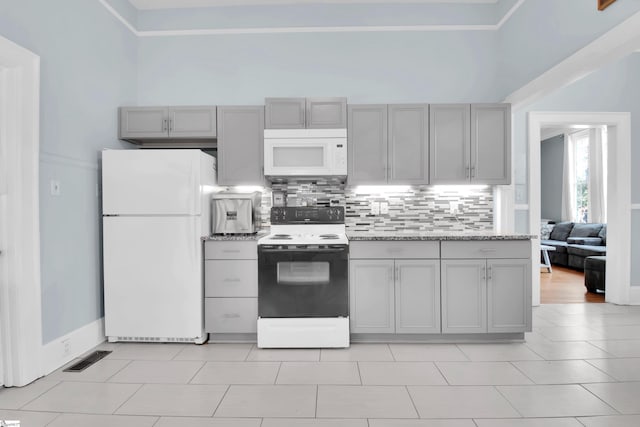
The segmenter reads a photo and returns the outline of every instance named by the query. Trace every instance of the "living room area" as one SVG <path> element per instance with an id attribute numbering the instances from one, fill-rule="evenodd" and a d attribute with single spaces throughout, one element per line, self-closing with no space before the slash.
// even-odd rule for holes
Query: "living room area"
<path id="1" fill-rule="evenodd" d="M 560 127 L 548 127 L 541 129 L 541 224 L 540 228 L 541 260 L 540 277 L 541 303 L 599 303 L 605 301 L 605 282 L 607 239 L 607 126 L 598 126 L 573 125 Z"/>

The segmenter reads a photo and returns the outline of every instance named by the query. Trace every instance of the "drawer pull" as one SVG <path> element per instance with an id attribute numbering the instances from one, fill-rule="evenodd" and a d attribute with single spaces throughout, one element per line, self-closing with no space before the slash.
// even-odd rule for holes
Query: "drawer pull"
<path id="1" fill-rule="evenodd" d="M 230 319 L 239 318 L 241 317 L 240 314 L 236 313 L 224 313 L 222 317 L 226 319 Z"/>
<path id="2" fill-rule="evenodd" d="M 480 252 L 496 252 L 496 249 L 494 248 L 482 248 L 481 247 Z"/>
<path id="3" fill-rule="evenodd" d="M 225 277 L 224 282 L 240 282 L 240 279 L 238 278 L 226 278 Z"/>
<path id="4" fill-rule="evenodd" d="M 226 249 L 221 252 L 228 253 L 239 253 L 240 251 L 241 250 L 236 250 Z"/>

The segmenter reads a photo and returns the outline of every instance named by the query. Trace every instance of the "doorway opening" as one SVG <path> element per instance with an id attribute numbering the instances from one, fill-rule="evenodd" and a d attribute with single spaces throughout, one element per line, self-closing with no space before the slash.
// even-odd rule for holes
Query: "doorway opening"
<path id="1" fill-rule="evenodd" d="M 583 303 L 605 303 L 605 294 L 604 289 L 604 275 L 602 271 L 607 263 L 589 257 L 606 256 L 607 234 L 607 209 L 606 200 L 608 137 L 606 125 L 592 127 L 582 124 L 574 124 L 567 126 L 544 126 L 541 130 L 541 203 L 541 217 L 540 232 L 541 254 L 540 284 L 542 304 Z"/>
<path id="2" fill-rule="evenodd" d="M 606 126 L 608 137 L 607 163 L 608 165 L 606 206 L 616 206 L 608 213 L 607 224 L 606 287 L 605 301 L 617 304 L 630 304 L 630 226 L 631 222 L 630 179 L 630 113 L 548 112 L 530 112 L 528 118 L 529 174 L 528 178 L 529 192 L 529 224 L 532 234 L 540 229 L 541 217 L 541 143 L 541 129 L 546 126 L 567 126 L 579 124 L 589 127 Z M 534 269 L 532 277 L 532 299 L 534 305 L 540 305 L 540 273 Z M 540 240 L 532 240 L 532 259 L 538 259 L 540 255 Z"/>

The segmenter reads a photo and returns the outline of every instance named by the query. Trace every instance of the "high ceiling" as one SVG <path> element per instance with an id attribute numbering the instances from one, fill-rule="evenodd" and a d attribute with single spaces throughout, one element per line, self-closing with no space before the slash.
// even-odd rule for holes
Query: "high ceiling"
<path id="1" fill-rule="evenodd" d="M 431 3 L 458 4 L 462 3 L 471 4 L 495 4 L 500 0 L 129 0 L 132 5 L 140 10 L 161 9 L 184 8 L 210 7 L 231 6 L 256 5 L 310 4 L 355 4 L 374 3 L 397 4 L 424 4 Z"/>

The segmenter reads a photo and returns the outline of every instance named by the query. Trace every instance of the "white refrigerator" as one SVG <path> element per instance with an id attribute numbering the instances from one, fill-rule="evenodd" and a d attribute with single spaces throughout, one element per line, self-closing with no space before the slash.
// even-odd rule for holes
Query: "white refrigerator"
<path id="1" fill-rule="evenodd" d="M 104 296 L 105 316 L 105 332 L 109 341 L 174 342 L 190 342 L 201 343 L 207 340 L 203 325 L 203 270 L 202 237 L 210 235 L 210 199 L 216 180 L 216 159 L 196 149 L 136 149 L 132 150 L 106 150 L 102 152 Z"/>

